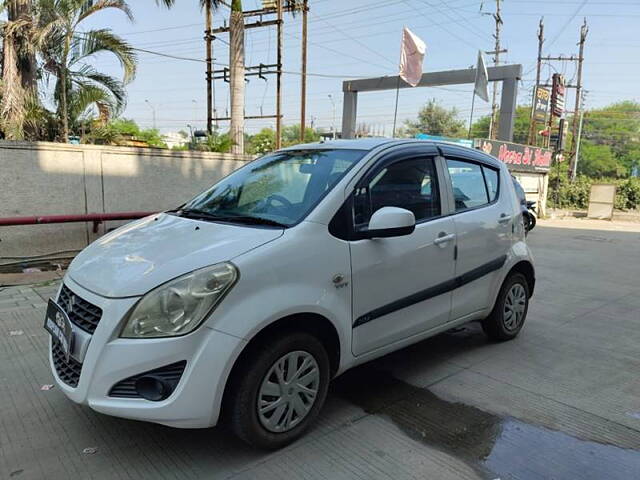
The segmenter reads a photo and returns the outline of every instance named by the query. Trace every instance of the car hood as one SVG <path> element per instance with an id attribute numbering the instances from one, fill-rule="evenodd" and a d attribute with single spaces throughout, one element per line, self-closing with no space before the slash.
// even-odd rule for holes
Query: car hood
<path id="1" fill-rule="evenodd" d="M 274 240 L 283 234 L 283 229 L 224 224 L 189 219 L 167 214 L 157 214 L 128 224 L 102 237 L 83 250 L 72 262 L 67 273 L 76 283 L 99 295 L 116 298 L 142 295 L 161 284 L 186 273 L 217 263 L 230 260 L 248 251 Z"/>

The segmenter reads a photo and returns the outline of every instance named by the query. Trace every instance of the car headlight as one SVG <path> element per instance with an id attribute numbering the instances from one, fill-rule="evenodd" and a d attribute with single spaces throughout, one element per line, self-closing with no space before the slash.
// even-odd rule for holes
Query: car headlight
<path id="1" fill-rule="evenodd" d="M 129 314 L 124 328 L 120 336 L 124 338 L 151 338 L 177 336 L 184 335 L 196 329 L 221 300 L 237 280 L 238 272 L 234 265 L 230 263 L 221 263 L 195 271 L 172 280 L 147 293 L 134 307 Z"/>

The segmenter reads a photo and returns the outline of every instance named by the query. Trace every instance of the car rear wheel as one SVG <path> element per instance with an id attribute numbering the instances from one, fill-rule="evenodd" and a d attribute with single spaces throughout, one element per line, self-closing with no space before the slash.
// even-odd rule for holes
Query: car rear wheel
<path id="1" fill-rule="evenodd" d="M 249 444 L 266 449 L 277 449 L 285 446 L 303 435 L 317 417 L 326 397 L 330 374 L 329 360 L 325 349 L 320 341 L 309 333 L 293 332 L 261 343 L 234 373 L 233 386 L 227 401 L 227 406 L 231 428 L 236 435 Z"/>
<path id="2" fill-rule="evenodd" d="M 510 340 L 516 337 L 522 328 L 524 324 L 528 310 L 529 294 L 529 288 L 526 278 L 521 273 L 513 273 L 504 282 L 492 311 L 490 315 L 482 321 L 482 327 L 486 335 L 493 340 L 500 341 Z"/>

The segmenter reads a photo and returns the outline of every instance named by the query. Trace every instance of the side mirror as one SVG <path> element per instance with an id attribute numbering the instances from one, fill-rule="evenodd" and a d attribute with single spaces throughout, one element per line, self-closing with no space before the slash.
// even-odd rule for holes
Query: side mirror
<path id="1" fill-rule="evenodd" d="M 369 223 L 369 228 L 363 232 L 365 238 L 385 238 L 409 235 L 415 230 L 415 216 L 411 211 L 396 207 L 384 207 L 374 212 Z"/>

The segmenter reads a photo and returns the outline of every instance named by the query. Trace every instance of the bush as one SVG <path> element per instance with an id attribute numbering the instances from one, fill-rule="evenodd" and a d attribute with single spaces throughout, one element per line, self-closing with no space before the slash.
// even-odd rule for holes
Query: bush
<path id="1" fill-rule="evenodd" d="M 640 209 L 640 178 L 617 179 L 609 178 L 605 178 L 595 179 L 584 176 L 579 176 L 573 184 L 567 179 L 566 172 L 560 172 L 559 176 L 554 172 L 550 173 L 548 200 L 550 207 L 580 209 L 585 210 L 588 208 L 591 185 L 597 183 L 617 184 L 617 192 L 614 207 L 619 210 L 629 210 Z M 556 184 L 558 189 L 557 194 L 557 206 L 556 203 Z"/>
<path id="2" fill-rule="evenodd" d="M 618 186 L 615 205 L 615 208 L 625 210 L 640 209 L 640 178 L 633 177 L 617 182 Z"/>

